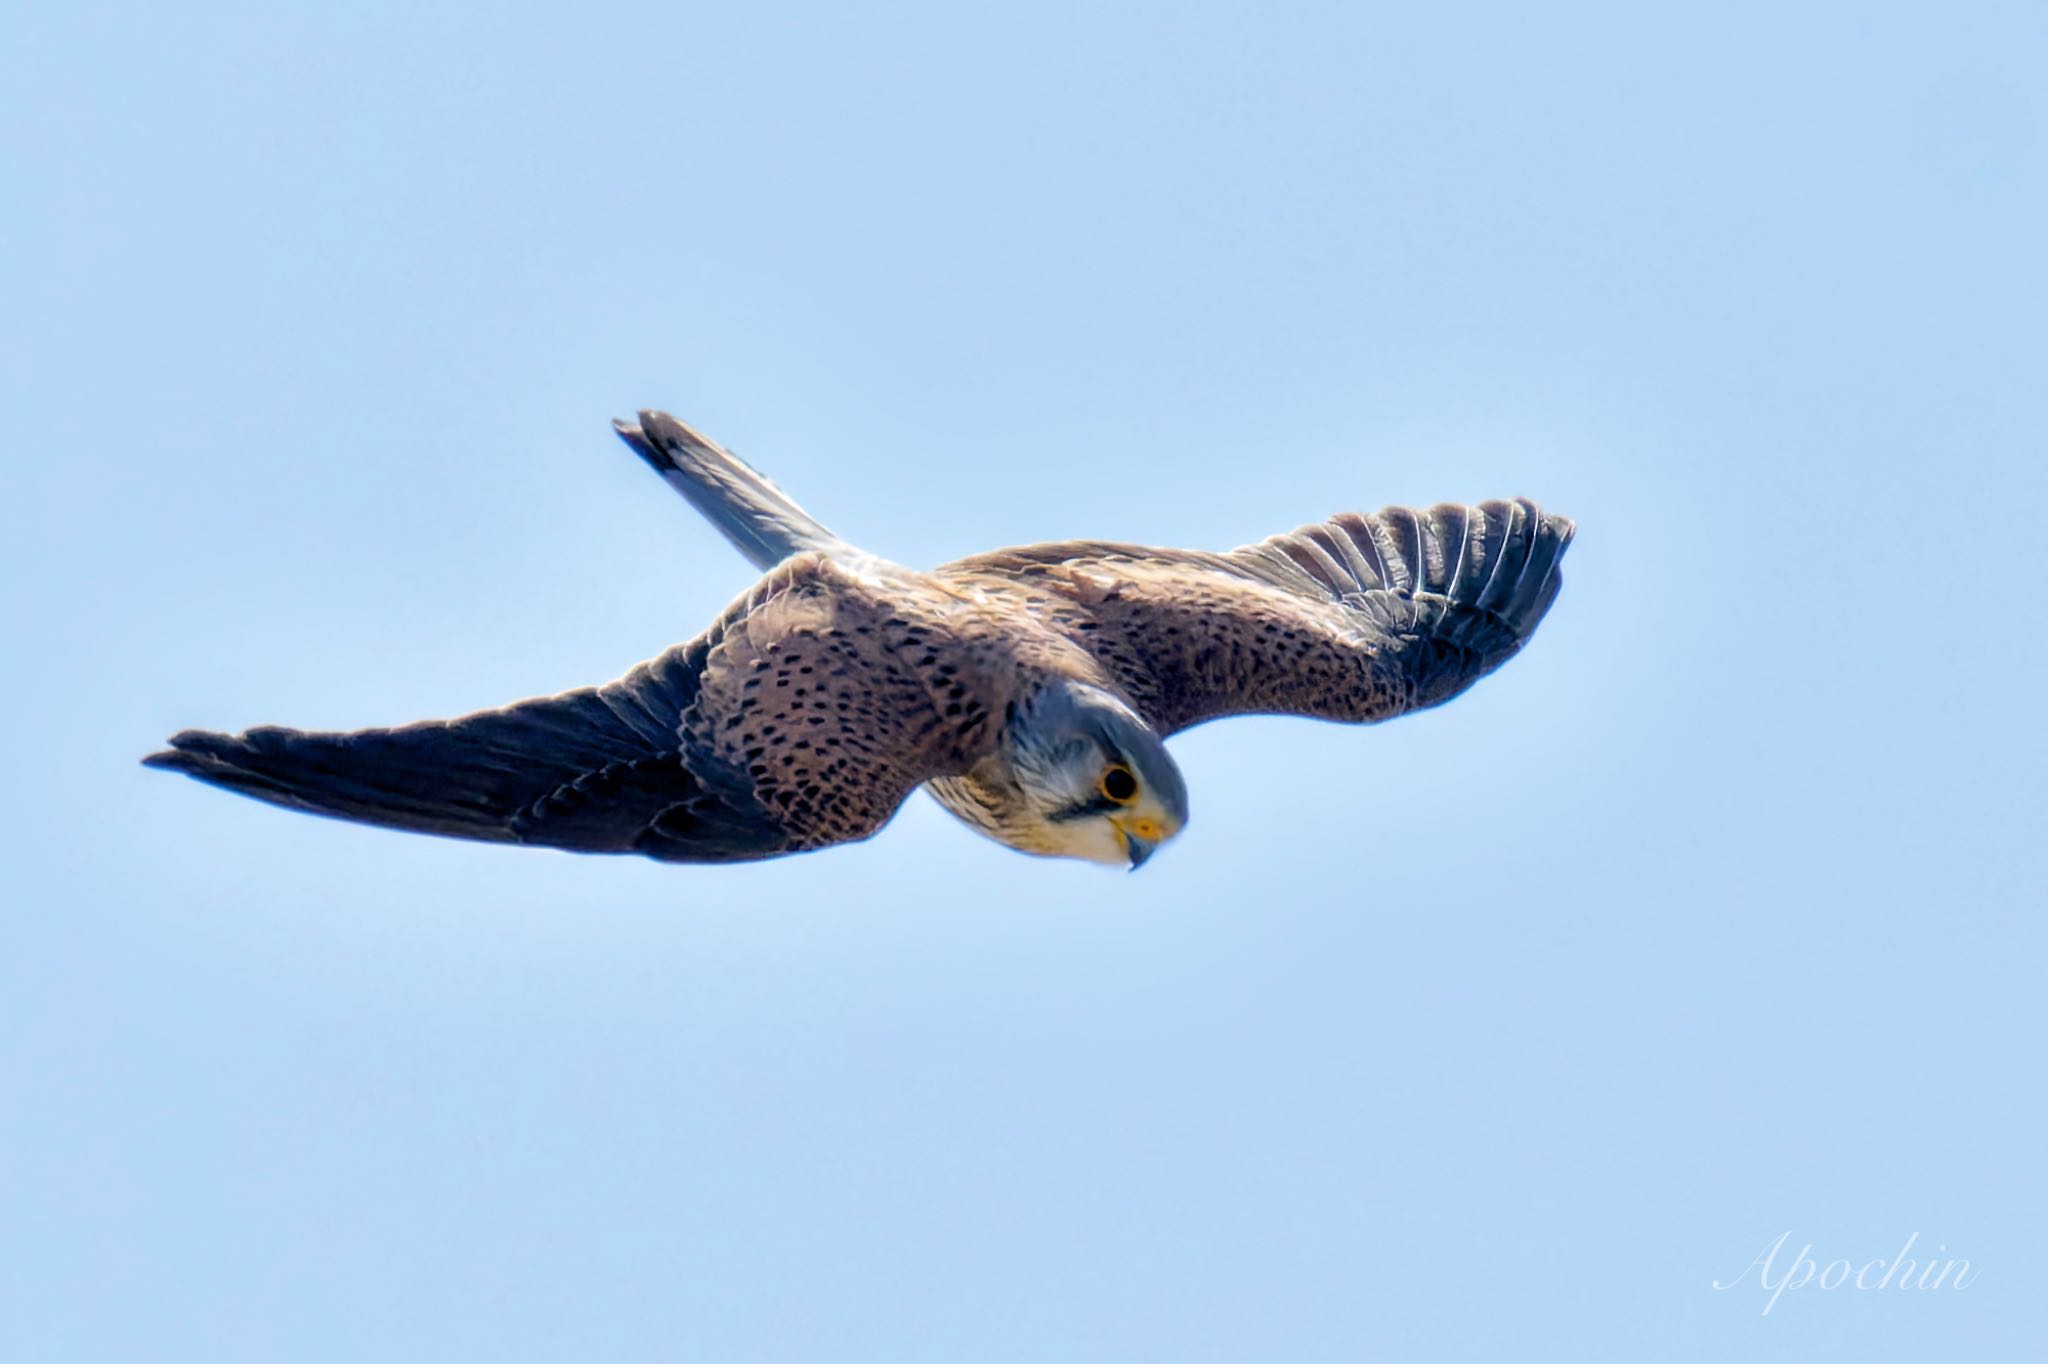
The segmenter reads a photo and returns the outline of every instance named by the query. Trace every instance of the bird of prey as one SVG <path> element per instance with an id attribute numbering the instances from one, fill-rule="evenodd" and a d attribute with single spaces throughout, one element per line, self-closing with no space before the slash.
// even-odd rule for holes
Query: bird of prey
<path id="1" fill-rule="evenodd" d="M 648 410 L 617 433 L 765 574 L 705 631 L 609 683 L 447 720 L 343 733 L 260 727 L 235 735 L 188 729 L 144 762 L 292 809 L 409 831 L 585 852 L 635 853 L 681 863 L 757 860 L 862 839 L 876 833 L 919 785 L 975 830 L 1025 852 L 1137 867 L 1188 821 L 1188 790 L 1163 740 L 1206 719 L 1256 712 L 1370 723 L 1447 701 L 1518 652 L 1552 604 L 1573 525 L 1523 499 L 1344 515 L 1223 554 L 1094 541 L 1040 544 L 977 555 L 920 573 L 843 542 L 740 459 L 668 414 Z"/>

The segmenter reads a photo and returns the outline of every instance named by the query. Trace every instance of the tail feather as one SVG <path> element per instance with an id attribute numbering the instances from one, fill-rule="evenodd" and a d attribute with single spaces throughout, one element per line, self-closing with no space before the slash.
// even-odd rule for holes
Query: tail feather
<path id="1" fill-rule="evenodd" d="M 809 550 L 844 551 L 848 546 L 807 514 L 773 482 L 710 439 L 666 413 L 650 410 L 639 413 L 639 425 L 615 420 L 614 429 L 629 446 L 716 527 L 754 566 L 765 570 L 795 554 Z"/>

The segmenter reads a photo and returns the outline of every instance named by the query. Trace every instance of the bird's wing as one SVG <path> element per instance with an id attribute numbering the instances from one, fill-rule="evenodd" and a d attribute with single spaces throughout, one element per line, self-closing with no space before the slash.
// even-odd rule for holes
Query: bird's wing
<path id="1" fill-rule="evenodd" d="M 1379 720 L 1446 701 L 1510 658 L 1532 634 L 1560 588 L 1559 564 L 1573 534 L 1572 522 L 1519 500 L 1345 515 L 1224 554 L 1091 542 L 1032 546 L 969 558 L 939 570 L 939 575 L 1034 594 L 1039 612 L 1088 648 L 1163 734 L 1230 714 L 1280 713 L 1356 722 Z"/>
<path id="2" fill-rule="evenodd" d="M 335 734 L 263 727 L 238 736 L 187 730 L 145 761 L 288 808 L 411 831 L 592 852 L 634 852 L 685 863 L 748 860 L 863 838 L 881 827 L 916 785 L 967 766 L 923 683 L 898 662 L 883 625 L 895 618 L 885 592 L 813 553 L 784 561 L 695 641 L 670 650 L 609 684 L 443 721 Z"/>

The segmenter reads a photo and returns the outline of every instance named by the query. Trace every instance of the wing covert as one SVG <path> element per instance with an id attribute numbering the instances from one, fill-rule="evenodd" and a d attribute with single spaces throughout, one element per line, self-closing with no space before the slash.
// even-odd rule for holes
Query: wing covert
<path id="1" fill-rule="evenodd" d="M 1560 587 L 1559 563 L 1575 531 L 1571 522 L 1521 500 L 1341 516 L 1223 554 L 1090 542 L 1033 546 L 965 559 L 940 572 L 1001 582 L 1051 601 L 1048 616 L 1090 650 L 1163 734 L 1231 714 L 1280 713 L 1354 722 L 1377 721 L 1451 699 L 1520 650 L 1548 610 Z"/>
<path id="2" fill-rule="evenodd" d="M 591 852 L 631 852 L 685 863 L 748 860 L 863 838 L 880 828 L 918 783 L 962 766 L 923 686 L 897 662 L 880 626 L 890 613 L 869 587 L 813 553 L 785 560 L 695 641 L 669 650 L 614 682 L 443 721 L 330 734 L 264 726 L 237 736 L 186 730 L 145 761 L 287 808 L 417 832 Z"/>

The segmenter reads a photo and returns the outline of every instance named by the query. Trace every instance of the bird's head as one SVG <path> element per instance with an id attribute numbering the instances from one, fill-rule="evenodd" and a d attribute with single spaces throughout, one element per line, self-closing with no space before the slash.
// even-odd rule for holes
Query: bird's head
<path id="1" fill-rule="evenodd" d="M 1005 840 L 1027 851 L 1135 868 L 1182 829 L 1188 817 L 1184 780 L 1157 733 L 1123 701 L 1099 687 L 1064 681 L 1045 685 L 1023 701 L 1005 731 L 1006 755 L 1024 800 L 1024 825 L 1004 829 Z"/>

